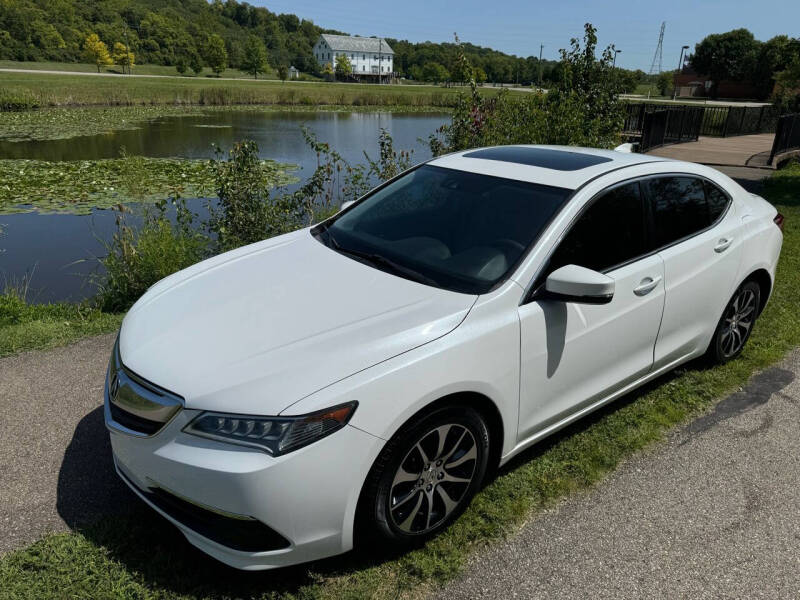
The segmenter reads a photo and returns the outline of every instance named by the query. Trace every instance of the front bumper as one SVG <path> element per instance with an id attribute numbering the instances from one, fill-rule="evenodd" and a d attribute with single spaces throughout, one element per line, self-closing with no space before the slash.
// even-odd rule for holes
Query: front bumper
<path id="1" fill-rule="evenodd" d="M 354 517 L 359 494 L 367 474 L 383 443 L 380 439 L 349 425 L 320 441 L 283 456 L 273 457 L 261 451 L 188 435 L 180 430 L 201 411 L 182 409 L 162 430 L 150 437 L 129 435 L 112 426 L 108 426 L 116 469 L 123 479 L 140 498 L 178 527 L 190 542 L 208 554 L 233 567 L 249 570 L 265 569 L 291 565 L 342 553 L 352 548 Z M 105 413 L 107 426 L 111 417 L 106 389 Z"/>

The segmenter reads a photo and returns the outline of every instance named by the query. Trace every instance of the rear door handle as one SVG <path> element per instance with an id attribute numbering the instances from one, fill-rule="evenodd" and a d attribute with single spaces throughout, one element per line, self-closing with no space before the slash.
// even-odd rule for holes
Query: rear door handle
<path id="1" fill-rule="evenodd" d="M 655 277 L 647 277 L 642 280 L 639 285 L 632 291 L 638 296 L 643 296 L 647 294 L 657 287 L 662 278 L 660 275 Z"/>
<path id="2" fill-rule="evenodd" d="M 718 242 L 714 249 L 715 252 L 719 253 L 723 252 L 729 248 L 733 241 L 733 238 L 721 238 Z"/>

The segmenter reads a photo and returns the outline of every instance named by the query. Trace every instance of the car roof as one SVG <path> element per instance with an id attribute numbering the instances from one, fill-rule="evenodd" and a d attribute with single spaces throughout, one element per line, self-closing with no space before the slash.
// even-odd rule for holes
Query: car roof
<path id="1" fill-rule="evenodd" d="M 596 177 L 621 168 L 645 163 L 669 161 L 665 158 L 640 154 L 590 148 L 547 145 L 510 145 L 466 150 L 438 157 L 427 163 L 434 166 L 575 190 Z"/>

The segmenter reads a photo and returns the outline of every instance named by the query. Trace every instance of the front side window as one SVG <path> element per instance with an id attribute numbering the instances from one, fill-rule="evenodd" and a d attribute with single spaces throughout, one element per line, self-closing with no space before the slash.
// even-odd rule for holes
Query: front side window
<path id="1" fill-rule="evenodd" d="M 602 272 L 629 261 L 648 252 L 647 241 L 647 222 L 638 181 L 613 188 L 594 200 L 580 216 L 561 242 L 551 257 L 547 271 L 551 272 L 563 266 L 571 264 Z"/>
<path id="2" fill-rule="evenodd" d="M 650 178 L 644 181 L 652 208 L 656 247 L 662 247 L 694 234 L 708 227 L 712 223 L 702 180 L 692 177 L 670 176 Z"/>
<path id="3" fill-rule="evenodd" d="M 454 291 L 476 294 L 487 292 L 507 276 L 571 194 L 570 190 L 432 166 L 425 164 L 371 194 L 352 208 L 315 228 L 312 233 L 330 248 L 372 266 L 412 280 Z"/>

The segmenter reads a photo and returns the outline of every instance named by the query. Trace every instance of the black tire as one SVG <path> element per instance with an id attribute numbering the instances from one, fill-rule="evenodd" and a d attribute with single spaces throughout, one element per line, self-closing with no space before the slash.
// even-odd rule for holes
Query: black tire
<path id="1" fill-rule="evenodd" d="M 440 532 L 464 511 L 480 487 L 487 469 L 490 439 L 488 427 L 479 413 L 472 408 L 460 406 L 445 406 L 433 410 L 405 425 L 386 445 L 375 462 L 366 480 L 361 499 L 359 523 L 362 535 L 368 540 L 400 547 L 416 545 Z M 442 431 L 446 431 L 443 443 L 439 441 Z M 453 480 L 469 478 L 468 482 Z M 408 479 L 413 474 L 416 480 Z"/>
<path id="2" fill-rule="evenodd" d="M 735 292 L 723 312 L 708 348 L 706 356 L 709 362 L 716 364 L 722 364 L 734 359 L 740 355 L 754 327 L 759 312 L 761 288 L 755 281 L 746 281 Z"/>

